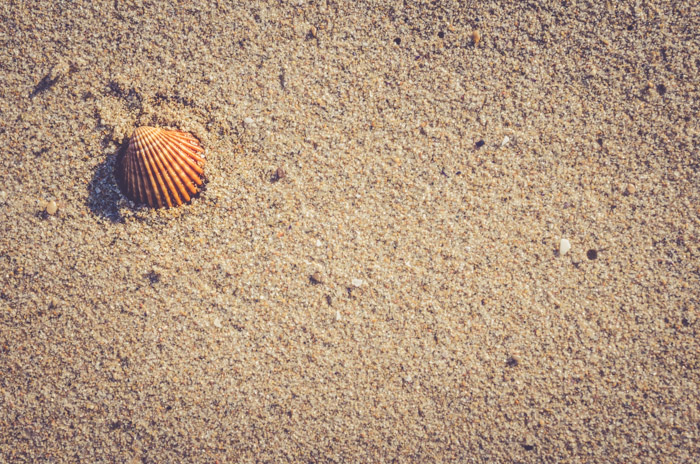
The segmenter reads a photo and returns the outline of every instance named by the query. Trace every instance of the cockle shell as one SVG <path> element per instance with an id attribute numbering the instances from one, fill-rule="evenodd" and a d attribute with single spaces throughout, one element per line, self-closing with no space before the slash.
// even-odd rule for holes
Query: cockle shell
<path id="1" fill-rule="evenodd" d="M 203 149 L 197 139 L 185 132 L 145 126 L 136 129 L 131 137 L 121 165 L 124 190 L 127 196 L 134 201 L 147 204 L 152 207 L 177 206 L 189 201 L 198 191 L 203 182 L 203 167 L 205 160 L 200 155 Z"/>

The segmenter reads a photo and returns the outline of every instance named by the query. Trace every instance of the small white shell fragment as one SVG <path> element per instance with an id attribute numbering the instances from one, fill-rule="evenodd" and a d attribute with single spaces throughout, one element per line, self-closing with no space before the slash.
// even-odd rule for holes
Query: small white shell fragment
<path id="1" fill-rule="evenodd" d="M 362 286 L 364 282 L 362 279 L 354 278 L 353 278 L 351 282 L 354 287 L 360 287 Z"/>
<path id="2" fill-rule="evenodd" d="M 219 318 L 215 318 L 213 322 L 215 327 L 220 328 L 222 328 L 222 323 L 220 319 Z"/>
<path id="3" fill-rule="evenodd" d="M 561 256 L 565 255 L 569 250 L 570 252 L 571 246 L 570 241 L 567 239 L 562 239 L 560 240 L 559 249 L 559 253 Z"/>
<path id="4" fill-rule="evenodd" d="M 342 317 L 339 311 L 336 311 L 335 318 L 336 321 L 340 321 L 342 318 Z"/>
<path id="5" fill-rule="evenodd" d="M 254 123 L 254 122 L 253 118 L 249 117 L 245 117 L 244 120 L 245 124 L 250 125 Z"/>
<path id="6" fill-rule="evenodd" d="M 510 140 L 511 139 L 507 136 L 504 136 L 504 138 L 502 142 L 501 143 L 501 147 L 504 147 Z"/>

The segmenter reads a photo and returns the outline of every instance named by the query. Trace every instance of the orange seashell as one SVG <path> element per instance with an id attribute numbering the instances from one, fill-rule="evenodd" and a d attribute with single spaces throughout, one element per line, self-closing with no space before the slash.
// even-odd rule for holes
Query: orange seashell
<path id="1" fill-rule="evenodd" d="M 152 207 L 177 206 L 190 201 L 193 196 L 199 192 L 199 188 L 203 183 L 203 167 L 205 160 L 199 154 L 204 151 L 198 140 L 190 134 L 176 130 L 168 130 L 145 126 L 136 129 L 131 137 L 121 165 L 123 187 L 127 197 L 136 202 L 145 203 Z"/>

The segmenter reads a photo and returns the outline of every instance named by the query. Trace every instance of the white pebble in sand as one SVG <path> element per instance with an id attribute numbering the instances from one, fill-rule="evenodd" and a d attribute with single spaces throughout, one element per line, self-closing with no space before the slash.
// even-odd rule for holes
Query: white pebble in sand
<path id="1" fill-rule="evenodd" d="M 46 212 L 50 215 L 52 215 L 56 214 L 58 208 L 56 202 L 52 200 L 46 205 Z"/>
<path id="2" fill-rule="evenodd" d="M 220 319 L 219 318 L 215 318 L 214 321 L 214 326 L 218 328 L 222 328 L 222 323 Z"/>
<path id="3" fill-rule="evenodd" d="M 254 122 L 253 118 L 249 117 L 246 117 L 244 120 L 245 124 L 250 125 L 254 123 Z"/>
<path id="4" fill-rule="evenodd" d="M 560 240 L 559 249 L 559 253 L 561 256 L 565 255 L 569 250 L 570 252 L 571 246 L 570 241 L 567 239 L 562 239 Z"/>
<path id="5" fill-rule="evenodd" d="M 351 282 L 354 287 L 361 287 L 364 282 L 362 279 L 353 278 Z"/>

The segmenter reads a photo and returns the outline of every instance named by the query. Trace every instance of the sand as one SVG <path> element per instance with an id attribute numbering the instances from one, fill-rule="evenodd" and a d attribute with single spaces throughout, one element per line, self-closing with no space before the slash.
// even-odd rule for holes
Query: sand
<path id="1" fill-rule="evenodd" d="M 0 462 L 67 462 L 552 462 L 688 463 L 699 460 L 700 420 L 700 129 L 700 8 L 696 2 L 448 2 L 67 1 L 3 2 L 0 6 L 0 445 Z M 193 132 L 206 148 L 208 183 L 200 196 L 181 208 L 155 210 L 134 204 L 122 195 L 114 178 L 115 158 L 124 141 L 141 124 Z M 560 255 L 562 238 L 572 247 Z"/>

